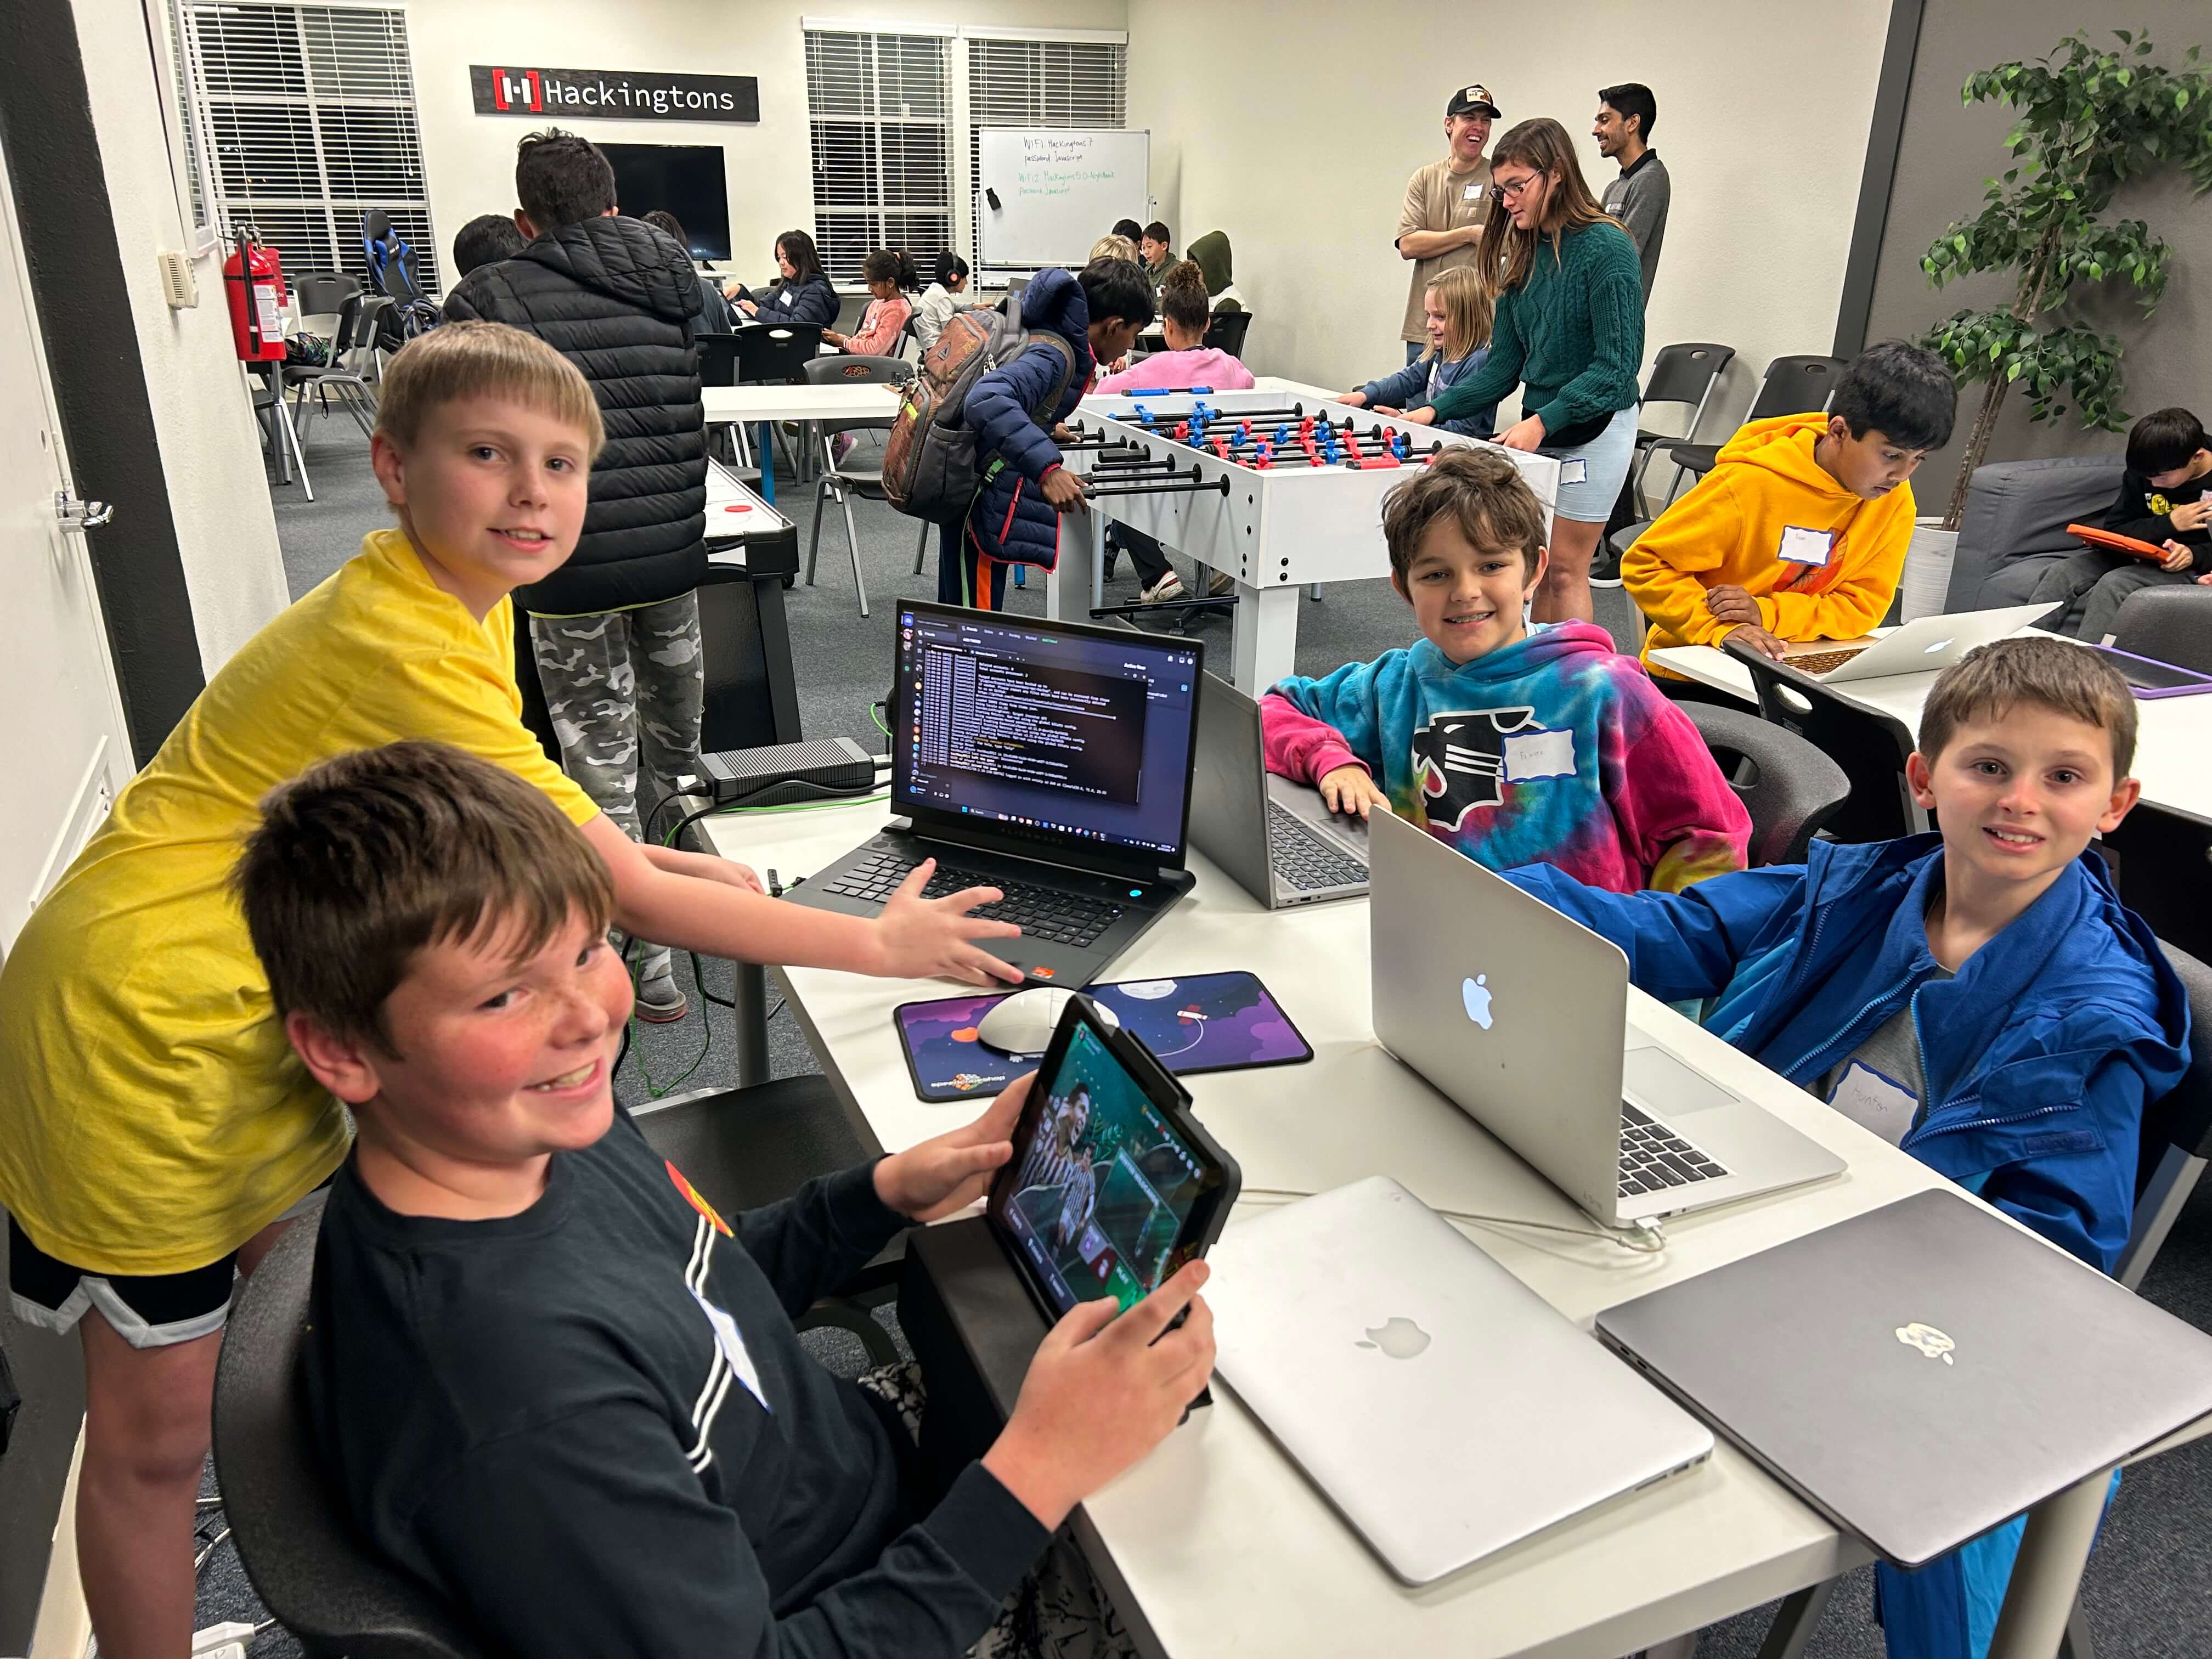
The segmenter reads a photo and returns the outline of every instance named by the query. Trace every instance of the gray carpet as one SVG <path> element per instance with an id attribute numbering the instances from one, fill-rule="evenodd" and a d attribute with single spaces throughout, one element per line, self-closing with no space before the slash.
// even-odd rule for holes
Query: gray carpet
<path id="1" fill-rule="evenodd" d="M 2129 1473 L 2085 1579 L 2085 1603 L 2101 1659 L 2203 1659 L 2212 1642 L 2212 1442 L 2203 1442 Z M 867 705 L 889 689 L 891 601 L 899 594 L 933 595 L 933 569 L 913 575 L 913 525 L 878 502 L 854 505 L 873 617 L 859 619 L 839 516 L 825 525 L 818 586 L 797 586 L 787 597 L 805 730 L 808 737 L 845 735 L 879 750 Z M 295 598 L 356 552 L 362 534 L 390 521 L 367 465 L 366 446 L 350 424 L 317 420 L 305 437 L 319 500 L 306 503 L 297 485 L 273 490 L 288 578 Z M 1405 603 L 1380 580 L 1329 586 L 1325 601 L 1302 607 L 1298 670 L 1315 674 L 1404 641 L 1409 630 Z M 621 1087 L 626 1101 L 672 1087 L 733 1086 L 733 1042 L 726 1012 L 713 1008 L 705 1022 L 695 1008 L 679 1024 L 641 1028 Z M 2148 1299 L 2212 1332 L 2212 1182 L 2203 1184 L 2143 1288 Z M 1846 1582 L 1811 1643 L 1808 1659 L 1859 1659 L 1883 1652 L 1871 1619 L 1871 1571 L 1859 1571 Z M 213 1554 L 201 1579 L 200 1624 L 264 1617 L 228 1544 Z M 1756 1608 L 1710 1629 L 1698 1646 L 1704 1659 L 1753 1659 L 1773 1612 Z M 787 1014 L 770 1021 L 773 1070 L 779 1077 L 819 1068 Z M 857 1340 L 836 1333 L 809 1334 L 818 1357 L 843 1374 L 856 1374 L 864 1362 Z M 300 1651 L 285 1632 L 270 1630 L 251 1648 L 252 1659 L 274 1659 Z M 785 480 L 782 503 L 800 523 L 802 556 L 811 517 L 803 490 Z M 1227 622 L 1206 621 L 1196 631 L 1210 651 L 1227 652 Z M 1042 612 L 1042 584 L 1010 592 L 1010 609 Z M 1124 563 L 1109 599 L 1134 599 L 1134 581 Z M 729 969 L 708 963 L 709 988 L 728 995 Z M 1601 607 L 1601 617 L 1626 642 L 1626 613 Z M 210 1538 L 222 1526 L 218 1510 L 208 1512 L 202 1532 Z"/>

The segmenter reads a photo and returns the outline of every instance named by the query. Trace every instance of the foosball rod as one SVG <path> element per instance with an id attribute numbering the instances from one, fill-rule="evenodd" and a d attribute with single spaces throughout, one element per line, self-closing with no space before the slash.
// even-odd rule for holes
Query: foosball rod
<path id="1" fill-rule="evenodd" d="M 1225 476 L 1212 483 L 1193 482 L 1181 479 L 1138 483 L 1086 490 L 1088 500 L 1118 496 L 1170 493 L 1218 493 L 1225 497 L 1231 492 L 1231 480 Z"/>

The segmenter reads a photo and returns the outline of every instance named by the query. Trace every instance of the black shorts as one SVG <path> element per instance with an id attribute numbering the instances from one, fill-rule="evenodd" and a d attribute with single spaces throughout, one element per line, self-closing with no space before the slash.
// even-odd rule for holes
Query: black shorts
<path id="1" fill-rule="evenodd" d="M 220 1331 L 227 1318 L 236 1277 L 237 1250 L 206 1266 L 175 1273 L 139 1276 L 107 1274 L 75 1267 L 48 1255 L 30 1241 L 11 1214 L 8 1219 L 9 1278 L 12 1311 L 21 1322 L 64 1334 L 90 1310 L 96 1310 L 131 1347 L 144 1349 L 185 1343 Z M 328 1181 L 279 1219 L 288 1219 L 320 1200 Z"/>

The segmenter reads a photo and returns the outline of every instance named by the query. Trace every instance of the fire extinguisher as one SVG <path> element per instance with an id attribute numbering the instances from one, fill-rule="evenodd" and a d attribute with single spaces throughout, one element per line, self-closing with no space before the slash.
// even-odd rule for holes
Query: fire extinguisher
<path id="1" fill-rule="evenodd" d="M 246 230 L 236 234 L 234 249 L 223 265 L 225 286 L 236 355 L 247 363 L 283 360 L 288 353 L 282 319 L 287 295 L 278 253 Z"/>

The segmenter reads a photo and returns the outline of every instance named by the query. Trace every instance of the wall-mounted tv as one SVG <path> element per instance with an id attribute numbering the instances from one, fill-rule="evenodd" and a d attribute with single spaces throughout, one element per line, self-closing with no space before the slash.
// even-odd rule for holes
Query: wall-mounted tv
<path id="1" fill-rule="evenodd" d="M 658 209 L 672 214 L 685 229 L 695 259 L 728 260 L 731 252 L 724 151 L 719 145 L 600 144 L 616 175 L 618 204 L 623 213 L 634 217 Z"/>

